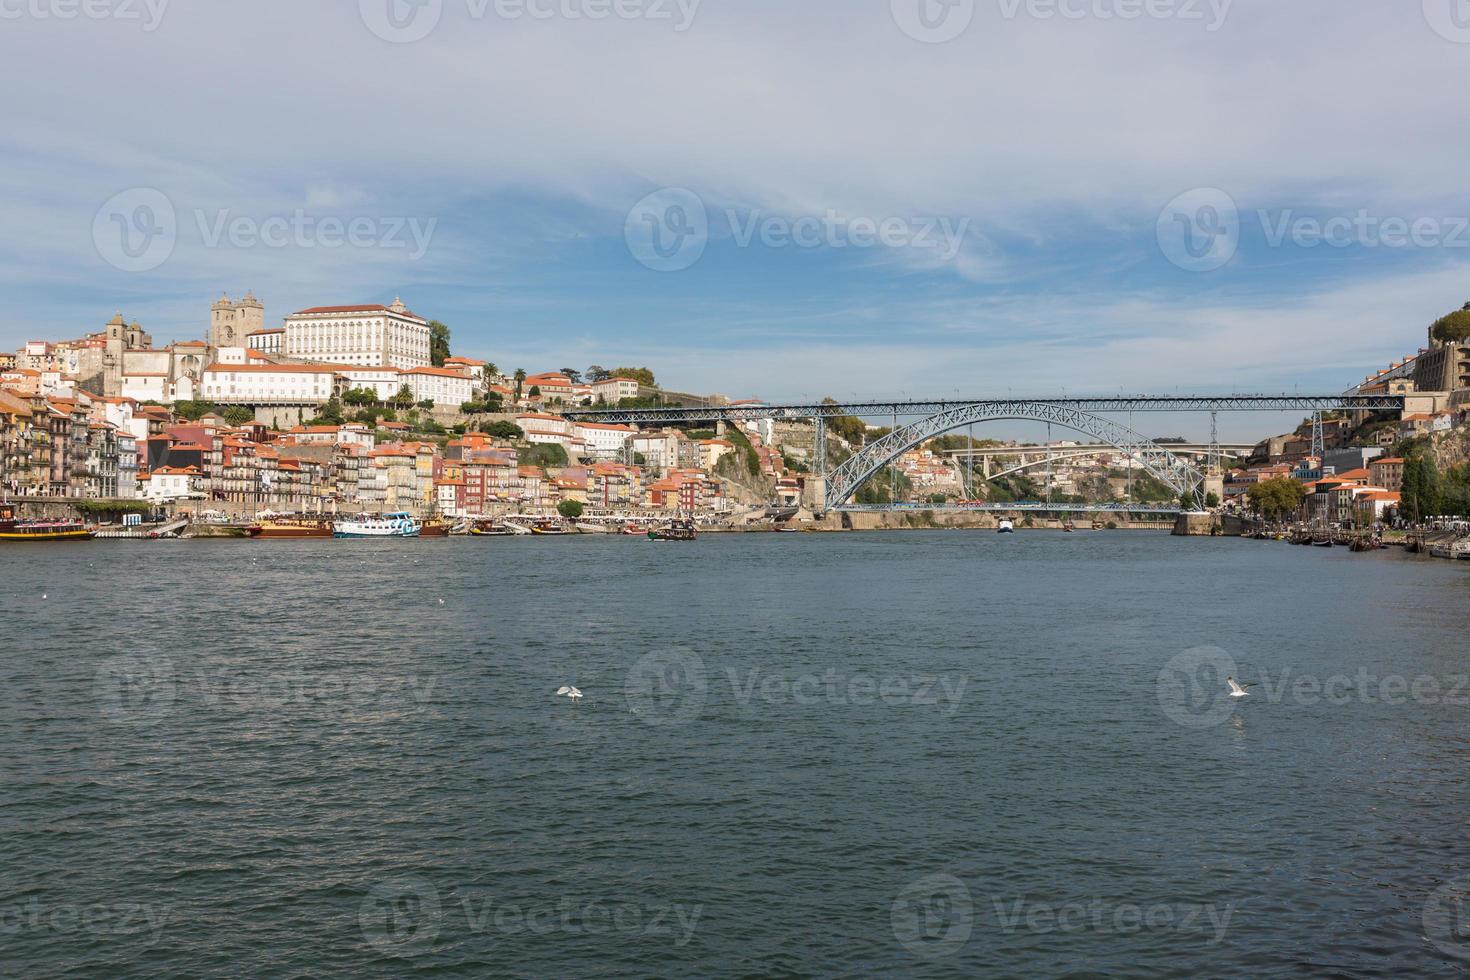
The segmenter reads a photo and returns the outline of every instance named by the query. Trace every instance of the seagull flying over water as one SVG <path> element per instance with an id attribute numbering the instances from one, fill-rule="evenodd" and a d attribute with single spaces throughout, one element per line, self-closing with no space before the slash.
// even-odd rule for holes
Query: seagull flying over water
<path id="1" fill-rule="evenodd" d="M 557 696 L 564 696 L 573 700 L 578 700 L 584 697 L 583 693 L 578 688 L 571 686 L 563 686 L 556 691 Z"/>
<path id="2" fill-rule="evenodd" d="M 1254 686 L 1254 684 L 1241 685 L 1232 677 L 1227 677 L 1227 683 L 1230 689 L 1230 696 L 1236 698 L 1248 696 L 1249 692 L 1243 688 Z"/>

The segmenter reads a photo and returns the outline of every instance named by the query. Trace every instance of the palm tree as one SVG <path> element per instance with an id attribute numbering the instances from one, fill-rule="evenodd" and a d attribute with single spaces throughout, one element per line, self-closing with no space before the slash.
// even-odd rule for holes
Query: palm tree
<path id="1" fill-rule="evenodd" d="M 521 400 L 523 384 L 527 377 L 527 372 L 522 368 L 517 368 L 514 373 L 515 391 L 515 396 L 517 401 Z"/>

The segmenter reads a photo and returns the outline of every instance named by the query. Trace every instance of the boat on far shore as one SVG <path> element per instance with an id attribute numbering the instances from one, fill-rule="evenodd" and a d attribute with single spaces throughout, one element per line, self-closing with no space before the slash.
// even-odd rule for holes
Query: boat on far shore
<path id="1" fill-rule="evenodd" d="M 648 530 L 647 535 L 650 540 L 661 541 L 692 541 L 697 539 L 698 535 L 696 526 L 693 521 L 684 519 L 676 519 L 663 526 Z"/>
<path id="2" fill-rule="evenodd" d="M 396 512 L 384 515 L 380 518 L 365 517 L 351 520 L 338 521 L 333 526 L 333 536 L 339 538 L 419 537 L 421 533 L 421 524 L 407 512 Z"/>
<path id="3" fill-rule="evenodd" d="M 998 524 L 997 533 L 1014 533 L 1014 524 L 1011 519 L 1001 518 Z"/>
<path id="4" fill-rule="evenodd" d="M 0 541 L 21 542 L 42 542 L 88 540 L 96 533 L 79 521 L 22 521 L 17 519 L 12 505 L 0 505 Z"/>
<path id="5" fill-rule="evenodd" d="M 326 518 L 278 516 L 272 516 L 257 522 L 260 529 L 259 538 L 328 538 L 333 536 L 333 523 Z"/>

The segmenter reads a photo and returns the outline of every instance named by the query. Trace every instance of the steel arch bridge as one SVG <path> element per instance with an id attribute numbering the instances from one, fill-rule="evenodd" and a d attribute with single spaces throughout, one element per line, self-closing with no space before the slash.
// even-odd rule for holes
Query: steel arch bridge
<path id="1" fill-rule="evenodd" d="M 1169 452 L 1167 448 L 1116 422 L 1082 410 L 1074 404 L 1040 401 L 990 401 L 953 407 L 897 429 L 856 452 L 826 476 L 825 510 L 841 510 L 860 486 L 907 451 L 928 440 L 970 424 L 1006 420 L 1021 420 L 1051 423 L 1088 435 L 1138 459 L 1150 473 L 1181 496 L 1191 495 L 1203 506 L 1203 473 L 1187 461 Z M 819 423 L 818 459 L 825 459 L 825 435 Z"/>

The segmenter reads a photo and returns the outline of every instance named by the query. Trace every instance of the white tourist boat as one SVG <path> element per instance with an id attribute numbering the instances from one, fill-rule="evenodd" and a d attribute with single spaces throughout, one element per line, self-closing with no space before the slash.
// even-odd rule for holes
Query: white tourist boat
<path id="1" fill-rule="evenodd" d="M 998 528 L 998 533 L 1014 533 L 1014 524 L 1012 520 L 1003 518 L 999 521 Z"/>
<path id="2" fill-rule="evenodd" d="M 333 526 L 333 536 L 339 538 L 416 537 L 421 535 L 421 524 L 407 512 L 399 512 L 384 515 L 380 518 L 364 518 L 338 521 Z"/>

